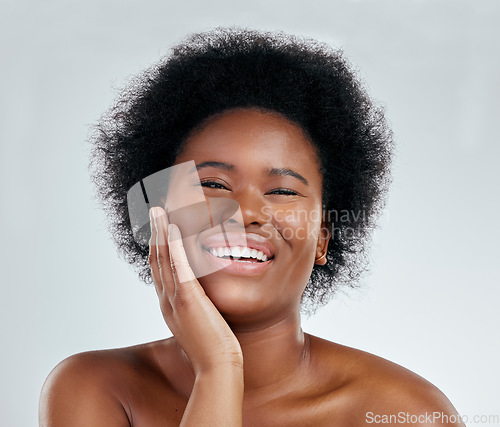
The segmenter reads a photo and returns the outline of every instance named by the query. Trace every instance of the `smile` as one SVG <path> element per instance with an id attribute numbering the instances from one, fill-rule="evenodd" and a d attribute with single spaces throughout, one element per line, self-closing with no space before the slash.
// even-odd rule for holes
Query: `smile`
<path id="1" fill-rule="evenodd" d="M 228 259 L 235 259 L 239 262 L 264 262 L 268 260 L 268 258 L 263 251 L 247 247 L 237 246 L 233 247 L 229 247 L 213 247 L 209 249 L 204 249 L 209 251 L 212 255 L 219 258 Z"/>
<path id="2" fill-rule="evenodd" d="M 266 270 L 273 261 L 274 257 L 270 259 L 261 251 L 245 247 L 236 246 L 234 247 L 227 247 L 209 248 L 203 247 L 203 253 L 206 253 L 210 263 L 215 264 L 217 268 L 231 274 L 240 275 L 256 275 L 261 273 Z"/>

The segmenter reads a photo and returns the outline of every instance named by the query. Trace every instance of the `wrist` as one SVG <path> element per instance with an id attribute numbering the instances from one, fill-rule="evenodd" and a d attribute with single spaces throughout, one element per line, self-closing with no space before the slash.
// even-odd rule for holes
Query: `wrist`
<path id="1" fill-rule="evenodd" d="M 243 368 L 238 366 L 218 366 L 197 373 L 195 380 L 194 387 L 203 390 L 210 390 L 210 392 L 220 396 L 228 395 L 224 398 L 226 399 L 230 396 L 237 401 L 243 399 L 244 385 L 244 379 Z"/>
<path id="2" fill-rule="evenodd" d="M 201 364 L 200 362 L 193 366 L 195 375 L 196 377 L 200 375 L 219 375 L 226 372 L 236 375 L 243 371 L 243 355 L 233 355 L 230 357 L 206 358 Z"/>
<path id="3" fill-rule="evenodd" d="M 242 366 L 228 365 L 219 365 L 202 370 L 197 373 L 192 391 L 184 414 L 182 419 L 181 426 L 205 425 L 242 426 L 242 420 L 244 385 L 243 370 Z"/>
<path id="4" fill-rule="evenodd" d="M 195 372 L 195 378 L 225 378 L 232 379 L 243 378 L 243 365 L 239 363 L 225 363 L 199 369 Z"/>

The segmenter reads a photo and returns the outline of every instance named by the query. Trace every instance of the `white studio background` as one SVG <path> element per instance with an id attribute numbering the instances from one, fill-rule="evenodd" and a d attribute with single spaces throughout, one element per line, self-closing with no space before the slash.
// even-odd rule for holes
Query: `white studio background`
<path id="1" fill-rule="evenodd" d="M 389 202 L 372 245 L 372 268 L 361 291 L 343 293 L 310 319 L 304 319 L 303 329 L 321 337 L 372 352 L 409 368 L 437 385 L 464 416 L 500 414 L 499 271 L 497 211 L 500 207 L 498 184 L 500 90 L 499 79 L 500 2 L 495 0 L 345 1 L 255 1 L 240 3 L 227 0 L 190 2 L 121 0 L 43 1 L 2 0 L 0 13 L 1 223 L 2 228 L 0 321 L 1 335 L 0 372 L 0 422 L 2 426 L 36 426 L 38 398 L 45 377 L 60 360 L 77 352 L 138 344 L 170 335 L 163 322 L 153 289 L 141 283 L 132 269 L 118 257 L 107 231 L 104 215 L 92 199 L 93 189 L 87 172 L 89 127 L 106 110 L 129 77 L 154 63 L 185 35 L 218 26 L 237 25 L 266 30 L 279 30 L 312 37 L 342 48 L 358 69 L 372 96 L 386 106 L 398 147 Z"/>

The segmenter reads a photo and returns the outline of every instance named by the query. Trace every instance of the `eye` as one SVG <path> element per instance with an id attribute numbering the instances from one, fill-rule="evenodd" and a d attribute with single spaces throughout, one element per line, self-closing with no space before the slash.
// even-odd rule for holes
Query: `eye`
<path id="1" fill-rule="evenodd" d="M 200 186 L 215 189 L 223 189 L 228 190 L 224 185 L 218 182 L 214 181 L 207 180 L 205 181 L 200 181 Z M 277 189 L 272 190 L 267 194 L 276 195 L 294 196 L 298 195 L 298 193 L 292 190 L 283 188 L 279 188 Z"/>
<path id="2" fill-rule="evenodd" d="M 286 189 L 274 189 L 276 190 L 272 190 L 269 194 L 287 195 L 291 195 L 290 196 L 294 195 L 298 195 L 298 193 L 292 190 Z"/>
<path id="3" fill-rule="evenodd" d="M 227 189 L 224 185 L 218 182 L 212 181 L 206 180 L 208 181 L 200 181 L 200 185 L 203 187 L 218 189 Z"/>

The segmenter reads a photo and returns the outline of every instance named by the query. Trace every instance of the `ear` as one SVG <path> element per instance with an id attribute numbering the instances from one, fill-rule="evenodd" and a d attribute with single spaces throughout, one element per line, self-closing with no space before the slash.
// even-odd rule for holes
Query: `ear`
<path id="1" fill-rule="evenodd" d="M 330 226 L 328 222 L 322 222 L 317 244 L 316 251 L 315 260 L 315 264 L 320 265 L 325 265 L 327 262 L 326 255 L 328 247 L 328 244 L 332 235 L 330 230 L 331 230 Z"/>

